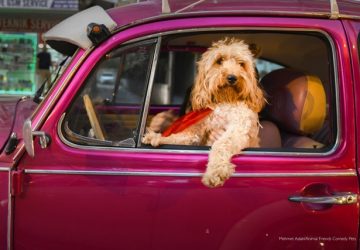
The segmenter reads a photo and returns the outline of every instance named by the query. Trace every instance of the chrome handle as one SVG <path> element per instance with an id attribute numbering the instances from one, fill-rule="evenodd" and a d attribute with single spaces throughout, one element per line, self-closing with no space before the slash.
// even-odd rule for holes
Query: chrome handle
<path id="1" fill-rule="evenodd" d="M 292 202 L 302 202 L 306 203 L 325 204 L 333 204 L 342 205 L 353 204 L 357 202 L 357 194 L 356 194 L 349 192 L 343 192 L 341 193 L 334 193 L 333 195 L 327 196 L 314 197 L 302 196 L 291 196 L 287 199 Z"/>

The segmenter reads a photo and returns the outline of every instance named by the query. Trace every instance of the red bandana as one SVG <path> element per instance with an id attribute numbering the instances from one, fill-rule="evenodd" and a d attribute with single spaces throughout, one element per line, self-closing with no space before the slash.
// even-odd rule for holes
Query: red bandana
<path id="1" fill-rule="evenodd" d="M 207 108 L 202 110 L 196 111 L 192 111 L 182 116 L 172 123 L 171 126 L 166 129 L 161 135 L 165 137 L 169 136 L 174 133 L 178 133 L 184 130 L 197 122 L 201 120 L 211 113 L 213 111 L 209 108 Z"/>

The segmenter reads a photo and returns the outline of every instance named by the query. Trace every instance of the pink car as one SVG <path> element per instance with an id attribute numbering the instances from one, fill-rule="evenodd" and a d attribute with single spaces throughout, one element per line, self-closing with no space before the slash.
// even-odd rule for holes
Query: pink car
<path id="1" fill-rule="evenodd" d="M 99 7 L 92 7 L 67 19 L 44 34 L 44 38 L 50 46 L 69 56 L 52 83 L 41 88 L 34 98 L 0 98 L 0 249 L 77 249 L 179 249 L 243 249 L 359 249 L 359 163 L 360 83 L 359 49 L 360 43 L 360 5 L 356 0 L 289 1 L 234 1 L 230 0 L 147 1 L 105 11 Z M 163 145 L 155 148 L 140 142 L 154 115 L 166 111 L 176 116 L 183 113 L 196 72 L 196 62 L 211 44 L 226 37 L 234 37 L 248 43 L 255 57 L 258 82 L 264 90 L 268 103 L 260 115 L 260 148 L 249 148 L 231 159 L 237 170 L 222 187 L 208 188 L 200 182 L 208 160 L 209 146 Z"/>

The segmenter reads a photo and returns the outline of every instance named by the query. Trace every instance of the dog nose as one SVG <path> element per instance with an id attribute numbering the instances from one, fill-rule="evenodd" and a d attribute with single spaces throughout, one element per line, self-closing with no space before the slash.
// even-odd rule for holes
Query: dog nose
<path id="1" fill-rule="evenodd" d="M 228 83 L 232 85 L 236 83 L 237 79 L 238 78 L 234 75 L 228 75 L 227 78 Z"/>

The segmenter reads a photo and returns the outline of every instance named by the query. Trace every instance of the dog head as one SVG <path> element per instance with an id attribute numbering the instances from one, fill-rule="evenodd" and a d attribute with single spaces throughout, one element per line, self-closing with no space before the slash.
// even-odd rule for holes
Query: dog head
<path id="1" fill-rule="evenodd" d="M 245 102 L 254 112 L 259 112 L 265 104 L 263 92 L 259 87 L 257 82 L 253 56 L 247 44 L 240 40 L 233 38 L 226 38 L 213 44 L 202 56 L 198 64 L 198 70 L 194 86 L 192 92 L 191 99 L 192 109 L 197 110 L 209 107 L 212 108 L 221 103 L 235 103 L 241 101 Z"/>

